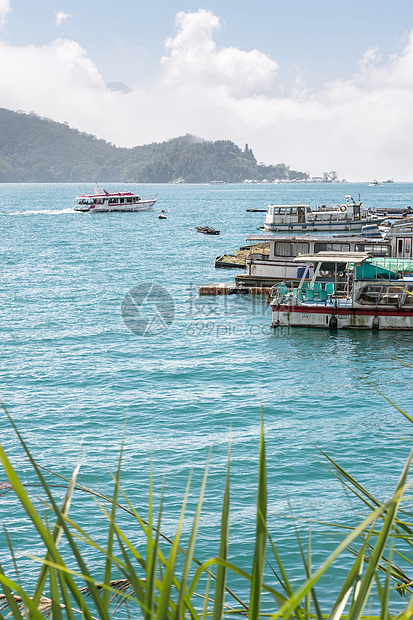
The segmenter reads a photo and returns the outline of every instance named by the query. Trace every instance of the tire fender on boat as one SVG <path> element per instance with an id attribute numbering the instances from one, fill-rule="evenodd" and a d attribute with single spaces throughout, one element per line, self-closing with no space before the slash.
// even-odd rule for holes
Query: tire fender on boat
<path id="1" fill-rule="evenodd" d="M 377 331 L 379 330 L 379 318 L 377 315 L 373 318 L 372 325 L 372 330 Z"/>
<path id="2" fill-rule="evenodd" d="M 332 315 L 329 321 L 328 328 L 331 330 L 337 330 L 338 326 L 338 320 L 336 316 L 337 315 Z"/>

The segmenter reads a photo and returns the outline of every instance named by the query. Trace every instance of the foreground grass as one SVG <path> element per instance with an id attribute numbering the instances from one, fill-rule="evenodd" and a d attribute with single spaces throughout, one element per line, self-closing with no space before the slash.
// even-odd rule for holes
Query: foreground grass
<path id="1" fill-rule="evenodd" d="M 0 445 L 0 461 L 9 481 L 8 488 L 13 490 L 47 550 L 43 558 L 28 556 L 39 568 L 36 586 L 29 592 L 19 579 L 13 579 L 4 572 L 0 558 L 0 581 L 3 593 L 0 597 L 0 607 L 6 615 L 18 619 L 66 618 L 72 620 L 80 615 L 88 620 L 121 616 L 145 619 L 190 619 L 238 617 L 306 620 L 310 618 L 336 620 L 343 617 L 353 620 L 369 616 L 366 611 L 373 603 L 377 618 L 402 620 L 413 617 L 413 584 L 392 559 L 397 556 L 406 565 L 412 564 L 413 532 L 413 513 L 400 507 L 410 485 L 408 475 L 412 454 L 408 458 L 392 497 L 385 504 L 378 500 L 328 456 L 324 455 L 331 472 L 365 504 L 366 518 L 356 526 L 346 530 L 347 534 L 325 561 L 313 572 L 310 546 L 305 552 L 297 532 L 296 547 L 300 550 L 305 578 L 301 586 L 295 584 L 296 575 L 289 575 L 267 528 L 267 493 L 265 443 L 262 422 L 259 450 L 255 546 L 251 553 L 251 570 L 247 572 L 228 560 L 230 499 L 230 453 L 223 496 L 219 550 L 215 555 L 201 562 L 193 556 L 208 473 L 207 462 L 189 537 L 184 548 L 181 542 L 181 533 L 189 491 L 189 482 L 184 499 L 176 533 L 173 540 L 162 535 L 162 498 L 156 510 L 153 504 L 154 491 L 151 478 L 147 519 L 138 514 L 119 484 L 122 460 L 121 447 L 117 471 L 113 478 L 113 495 L 109 498 L 77 485 L 78 466 L 69 480 L 62 504 L 58 505 L 41 469 L 37 464 L 13 421 L 4 410 L 43 489 L 44 497 L 42 511 L 36 509 L 5 452 Z M 70 517 L 70 507 L 75 489 L 89 492 L 108 523 L 106 545 L 99 544 Z M 335 562 L 340 561 L 345 554 L 347 566 L 349 554 L 354 558 L 343 580 L 335 589 L 337 595 L 326 611 L 320 604 L 317 590 L 320 580 Z M 128 526 L 128 531 L 139 528 L 146 542 L 143 548 L 134 544 L 118 523 L 117 514 L 120 510 L 128 515 L 135 528 Z M 228 588 L 227 581 L 231 573 L 244 583 L 242 598 Z M 397 614 L 391 612 L 391 597 L 394 590 L 405 597 Z M 100 576 L 95 575 L 86 560 L 85 549 L 94 553 Z M 72 569 L 68 566 L 59 550 L 61 540 L 70 556 Z M 273 578 L 271 583 L 264 582 L 266 560 L 271 564 Z M 18 575 L 17 563 L 12 545 L 9 540 L 10 552 Z M 262 612 L 262 599 L 264 592 L 266 603 Z"/>

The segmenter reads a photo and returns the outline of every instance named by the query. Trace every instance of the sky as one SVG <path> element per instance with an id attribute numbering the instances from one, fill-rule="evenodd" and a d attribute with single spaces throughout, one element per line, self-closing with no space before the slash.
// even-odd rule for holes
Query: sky
<path id="1" fill-rule="evenodd" d="M 283 163 L 314 176 L 333 170 L 348 181 L 378 180 L 413 181 L 413 0 L 327 0 L 228 0 L 195 2 L 174 0 L 149 2 L 129 0 L 0 0 L 0 107 L 32 113 L 61 122 L 121 146 L 131 147 L 170 139 L 189 133 L 208 140 L 232 140 L 242 148 L 247 142 L 259 162 L 267 164 Z M 119 82 L 131 89 L 126 93 L 107 86 Z"/>

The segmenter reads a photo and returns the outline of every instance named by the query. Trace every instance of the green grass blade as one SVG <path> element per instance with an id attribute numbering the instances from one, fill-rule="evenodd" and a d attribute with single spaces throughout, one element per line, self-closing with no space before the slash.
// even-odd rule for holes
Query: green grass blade
<path id="1" fill-rule="evenodd" d="M 186 553 L 184 566 L 180 586 L 177 606 L 175 616 L 176 620 L 179 620 L 184 617 L 184 600 L 187 588 L 187 582 L 191 566 L 192 566 L 192 560 L 195 547 L 196 538 L 203 501 L 204 498 L 211 454 L 211 448 L 208 455 L 208 456 L 198 500 L 192 528 Z"/>
<path id="2" fill-rule="evenodd" d="M 340 555 L 374 522 L 378 519 L 381 513 L 385 510 L 385 506 L 381 506 L 372 513 L 361 523 L 349 533 L 347 537 L 339 544 L 326 560 L 312 575 L 311 579 L 307 580 L 296 592 L 293 596 L 288 599 L 282 606 L 278 612 L 275 613 L 270 617 L 274 620 L 279 617 L 288 618 L 294 611 L 309 591 Z"/>
<path id="3" fill-rule="evenodd" d="M 63 566 L 64 564 L 50 533 L 43 523 L 39 515 L 30 500 L 14 469 L 8 459 L 1 445 L 0 446 L 0 460 L 4 470 L 19 500 L 42 539 L 56 566 Z M 94 582 L 90 575 L 85 562 L 74 541 L 67 527 L 64 516 L 61 513 L 55 502 L 51 492 L 38 467 L 17 428 L 4 406 L 1 405 L 11 424 L 38 477 L 58 520 L 64 531 L 67 540 L 78 563 L 82 573 L 89 578 L 89 582 L 93 584 Z M 100 617 L 106 619 L 108 616 L 101 604 L 99 593 L 96 588 L 92 585 L 90 590 Z M 74 584 L 71 584 L 72 593 Z"/>
<path id="4" fill-rule="evenodd" d="M 263 413 L 261 410 L 261 429 L 259 459 L 258 489 L 256 530 L 256 534 L 254 555 L 250 596 L 250 605 L 249 616 L 250 620 L 255 620 L 259 617 L 264 568 L 265 564 L 266 531 L 267 499 L 266 465 L 265 450 Z"/>
<path id="5" fill-rule="evenodd" d="M 227 560 L 228 552 L 229 523 L 230 501 L 230 465 L 231 441 L 230 441 L 228 453 L 227 471 L 221 520 L 221 530 L 219 556 L 222 560 Z M 223 616 L 224 603 L 225 597 L 226 575 L 226 570 L 225 565 L 218 565 L 215 587 L 213 613 L 212 620 L 221 620 Z"/>
<path id="6" fill-rule="evenodd" d="M 154 617 L 153 609 L 148 608 L 147 603 L 146 591 L 147 581 L 145 584 L 137 574 L 128 556 L 126 549 L 118 535 L 118 543 L 122 552 L 126 569 L 124 573 L 125 578 L 128 579 L 139 603 L 144 616 L 150 618 Z"/>
<path id="7" fill-rule="evenodd" d="M 2 588 L 12 615 L 15 620 L 22 620 L 22 616 L 18 605 L 13 595 L 12 589 L 4 582 L 2 582 Z M 5 576 L 1 563 L 0 566 L 0 576 L 5 578 Z M 19 586 L 20 588 L 20 583 Z"/>
<path id="8" fill-rule="evenodd" d="M 4 591 L 7 590 L 12 595 L 13 592 L 22 598 L 23 604 L 27 609 L 28 613 L 24 609 L 24 616 L 26 619 L 29 615 L 30 620 L 44 620 L 44 616 L 40 612 L 32 600 L 26 593 L 24 589 L 20 587 L 20 585 L 7 578 L 0 566 L 0 582 Z M 20 611 L 16 611 L 14 618 L 22 618 Z M 9 606 L 11 602 L 12 609 L 15 609 L 13 602 L 10 600 Z M 14 603 L 17 605 L 15 598 Z"/>
<path id="9" fill-rule="evenodd" d="M 363 612 L 365 606 L 376 574 L 393 525 L 404 488 L 413 453 L 411 452 L 402 473 L 394 495 L 388 507 L 386 516 L 383 523 L 381 531 L 368 564 L 366 571 L 361 584 L 359 593 L 350 611 L 349 620 L 359 620 Z"/>
<path id="10" fill-rule="evenodd" d="M 281 572 L 282 580 L 278 576 L 275 571 L 271 568 L 276 577 L 286 594 L 290 599 L 294 594 L 294 590 L 291 584 L 286 571 L 277 550 L 275 545 L 269 532 L 267 530 L 267 535 L 271 545 L 272 550 L 276 559 L 278 566 Z M 294 612 L 297 620 L 303 620 L 303 614 L 301 608 L 297 607 Z"/>
<path id="11" fill-rule="evenodd" d="M 364 553 L 368 543 L 368 539 L 367 539 L 358 553 L 355 562 L 346 578 L 337 598 L 330 613 L 329 620 L 339 620 L 352 593 L 360 581 L 363 567 Z"/>
<path id="12" fill-rule="evenodd" d="M 127 417 L 125 420 L 121 445 L 116 476 L 116 480 L 114 486 L 111 515 L 109 526 L 107 548 L 107 552 L 103 582 L 107 585 L 109 585 L 111 581 L 111 572 L 112 564 L 111 560 L 114 536 L 114 525 L 116 517 L 116 513 L 118 493 L 118 487 L 120 479 L 122 459 L 126 433 Z M 109 600 L 110 594 L 108 590 L 104 589 L 102 595 L 102 604 L 109 614 Z"/>
<path id="13" fill-rule="evenodd" d="M 158 562 L 160 558 L 159 549 L 161 523 L 163 508 L 165 485 L 165 478 L 163 481 L 158 515 L 157 526 L 155 536 L 155 540 L 152 539 L 153 530 L 152 525 L 152 517 L 153 503 L 152 496 L 153 492 L 152 487 L 152 479 L 150 486 L 150 499 L 149 508 L 148 531 L 148 544 L 147 569 L 146 606 L 148 610 L 147 620 L 151 620 L 156 606 L 155 593 L 156 578 L 157 572 Z"/>
<path id="14" fill-rule="evenodd" d="M 52 609 L 51 608 L 52 616 L 53 620 L 62 620 L 62 616 L 60 604 L 60 598 L 59 593 L 58 582 L 55 569 L 51 569 L 49 572 L 50 584 L 50 594 Z"/>
<path id="15" fill-rule="evenodd" d="M 397 410 L 405 417 L 411 422 L 413 423 L 413 418 L 410 416 L 403 410 L 398 406 L 372 383 L 361 374 L 358 370 L 351 366 L 350 366 L 359 376 L 379 394 L 387 401 Z"/>
<path id="16" fill-rule="evenodd" d="M 211 576 L 209 573 L 208 575 L 205 592 L 204 600 L 204 604 L 202 616 L 202 620 L 206 620 L 207 618 L 208 612 L 209 594 L 210 588 Z"/>
<path id="17" fill-rule="evenodd" d="M 72 476 L 62 504 L 61 513 L 66 516 L 68 515 L 76 483 L 77 476 L 80 469 L 80 462 L 75 468 Z M 47 564 L 43 564 L 38 579 L 33 597 L 33 601 L 39 601 L 44 589 L 45 583 L 47 578 L 48 570 Z M 52 539 L 56 548 L 58 547 L 61 537 L 63 533 L 63 529 L 57 520 L 52 535 Z M 46 555 L 46 559 L 51 559 L 52 557 L 49 551 Z"/>
<path id="18" fill-rule="evenodd" d="M 296 524 L 294 523 L 294 527 L 298 545 L 307 580 L 311 579 L 311 533 L 309 539 L 308 554 L 309 556 L 308 561 L 305 556 L 304 551 Z M 306 599 L 306 609 L 307 617 L 311 617 L 311 601 L 313 601 L 314 608 L 317 616 L 318 620 L 322 620 L 322 616 L 317 597 L 314 588 L 310 588 L 312 589 L 307 592 Z"/>
<path id="19" fill-rule="evenodd" d="M 322 612 L 321 611 L 317 596 L 316 597 L 316 592 L 314 588 L 310 590 L 312 598 L 314 607 L 318 620 L 323 620 Z M 306 571 L 309 579 L 311 578 L 312 570 L 311 547 L 311 530 L 309 534 L 308 551 L 308 559 L 306 565 Z"/>
<path id="20" fill-rule="evenodd" d="M 170 608 L 170 596 L 172 584 L 174 580 L 175 568 L 179 546 L 180 536 L 189 492 L 191 476 L 188 481 L 177 530 L 173 544 L 171 548 L 160 590 L 160 597 L 158 609 L 158 620 L 167 620 L 168 616 L 168 611 Z"/>
<path id="21" fill-rule="evenodd" d="M 72 608 L 72 604 L 68 594 L 66 576 L 63 572 L 60 571 L 57 573 L 60 584 L 60 590 L 63 598 L 63 602 L 68 620 L 75 620 L 74 615 Z"/>
<path id="22" fill-rule="evenodd" d="M 147 586 L 145 598 L 146 608 L 147 610 L 144 615 L 145 620 L 151 620 L 153 615 L 154 603 L 154 594 L 156 579 L 157 557 L 154 550 L 153 527 L 153 477 L 152 462 L 151 464 L 149 482 L 148 512 L 147 529 L 147 534 L 146 573 Z M 164 491 L 164 481 L 161 496 L 159 513 L 158 514 L 158 524 L 160 524 Z"/>

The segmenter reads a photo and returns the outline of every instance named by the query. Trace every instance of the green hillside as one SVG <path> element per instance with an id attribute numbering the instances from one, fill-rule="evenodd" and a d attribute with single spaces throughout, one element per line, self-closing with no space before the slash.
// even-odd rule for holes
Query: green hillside
<path id="1" fill-rule="evenodd" d="M 308 178 L 307 174 L 291 170 L 284 164 L 269 166 L 258 165 L 251 149 L 246 144 L 243 150 L 229 140 L 210 142 L 188 135 L 160 143 L 154 143 L 129 149 L 116 147 L 105 141 L 71 128 L 67 125 L 42 118 L 33 113 L 27 114 L 0 108 L 0 182 L 89 182 L 98 180 L 109 182 L 167 183 L 181 179 L 191 183 L 217 181 L 240 182 L 244 179 L 269 180 L 295 178 Z"/>

